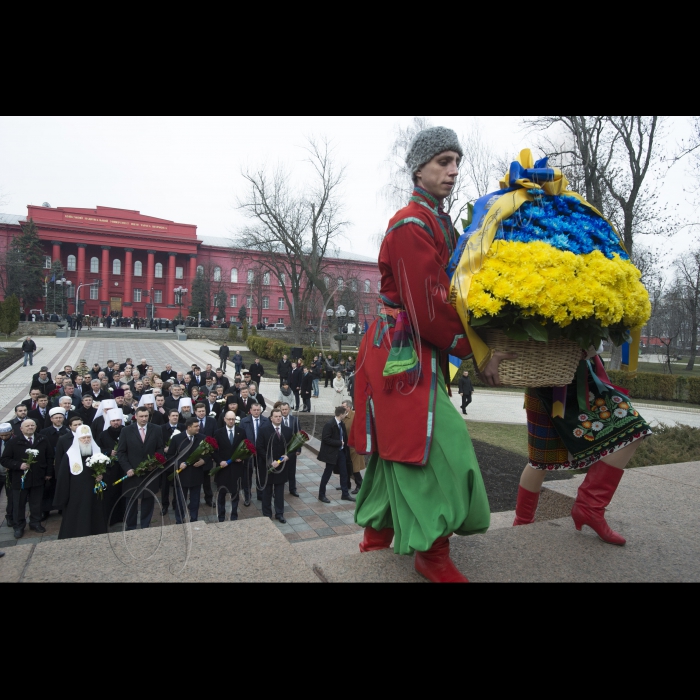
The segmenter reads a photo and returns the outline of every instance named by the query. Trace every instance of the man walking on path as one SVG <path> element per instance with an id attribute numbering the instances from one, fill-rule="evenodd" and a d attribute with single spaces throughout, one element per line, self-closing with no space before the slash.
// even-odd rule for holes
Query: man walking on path
<path id="1" fill-rule="evenodd" d="M 474 392 L 474 388 L 471 380 L 469 376 L 469 372 L 465 371 L 459 382 L 459 395 L 462 396 L 462 413 L 467 416 L 467 408 L 472 402 L 472 396 Z"/>
<path id="2" fill-rule="evenodd" d="M 230 349 L 227 343 L 223 343 L 220 348 L 218 353 L 220 360 L 220 365 L 223 371 L 225 372 L 227 368 L 227 364 L 230 353 Z"/>
<path id="3" fill-rule="evenodd" d="M 32 339 L 31 336 L 27 336 L 22 346 L 22 350 L 24 353 L 24 362 L 23 366 L 26 367 L 28 362 L 33 367 L 33 356 L 37 349 L 36 345 Z"/>

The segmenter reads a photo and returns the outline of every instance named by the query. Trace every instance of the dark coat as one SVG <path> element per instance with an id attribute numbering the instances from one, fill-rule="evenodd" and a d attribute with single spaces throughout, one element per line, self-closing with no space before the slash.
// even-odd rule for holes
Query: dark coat
<path id="1" fill-rule="evenodd" d="M 277 370 L 277 374 L 283 379 L 290 377 L 292 373 L 292 368 L 291 363 L 288 359 L 287 361 L 280 360 L 278 364 Z"/>
<path id="2" fill-rule="evenodd" d="M 149 457 L 158 452 L 163 454 L 164 444 L 162 432 L 157 426 L 147 425 L 146 439 L 145 444 L 142 440 L 136 421 L 133 424 L 123 429 L 120 438 L 118 448 L 118 460 L 124 476 L 131 470 L 136 468 Z M 124 483 L 124 493 L 138 489 L 147 481 L 151 479 L 153 475 L 149 475 L 140 478 L 134 477 Z M 153 480 L 148 488 L 154 493 L 158 490 L 159 484 L 158 480 Z M 142 498 L 151 499 L 152 495 L 145 491 Z"/>
<path id="3" fill-rule="evenodd" d="M 341 422 L 343 432 L 342 437 L 335 417 L 325 425 L 322 433 L 321 448 L 318 455 L 318 461 L 335 466 L 338 462 L 338 457 L 341 450 L 341 446 L 344 442 L 345 446 L 346 458 L 347 463 L 350 464 L 350 457 L 347 432 L 344 424 Z"/>
<path id="4" fill-rule="evenodd" d="M 186 488 L 194 488 L 201 487 L 204 482 L 204 474 L 207 466 L 211 467 L 210 458 L 205 458 L 205 466 L 199 468 L 189 467 L 182 472 L 179 476 L 182 486 Z M 171 460 L 180 455 L 189 439 L 187 433 L 183 432 L 171 441 L 166 457 Z M 197 448 L 205 438 L 200 433 L 194 437 L 192 444 L 177 460 L 173 465 L 172 469 L 167 470 L 168 477 L 172 471 L 179 469 L 181 464 L 187 462 L 188 458 Z"/>
<path id="5" fill-rule="evenodd" d="M 300 388 L 300 392 L 301 396 L 306 398 L 310 397 L 313 391 L 313 382 L 314 378 L 311 372 L 303 376 L 301 381 Z"/>
<path id="6" fill-rule="evenodd" d="M 241 490 L 247 483 L 248 476 L 247 471 L 247 460 L 241 463 L 233 463 L 215 475 L 214 479 L 218 488 L 226 488 L 232 495 Z M 213 462 L 217 468 L 221 462 L 228 461 L 241 443 L 247 439 L 246 432 L 239 426 L 234 426 L 234 441 L 230 444 L 228 428 L 219 429 L 214 436 L 219 446 L 218 450 L 214 457 Z"/>
<path id="7" fill-rule="evenodd" d="M 262 364 L 257 363 L 253 363 L 249 369 L 251 376 L 251 380 L 258 385 L 261 377 L 266 373 Z"/>
<path id="8" fill-rule="evenodd" d="M 51 463 L 54 467 L 54 472 L 56 469 L 55 460 L 55 456 L 58 443 L 61 438 L 70 433 L 72 435 L 74 434 L 67 428 L 64 426 L 58 431 L 53 425 L 41 431 L 41 435 L 47 439 L 50 447 L 50 459 Z"/>
<path id="9" fill-rule="evenodd" d="M 82 420 L 85 425 L 91 426 L 97 412 L 97 408 L 92 407 L 87 410 L 83 404 L 76 412 L 77 414 Z"/>
<path id="10" fill-rule="evenodd" d="M 219 350 L 218 354 L 221 360 L 222 359 L 228 359 L 230 355 L 230 350 L 229 346 L 225 345 L 222 345 Z"/>
<path id="11" fill-rule="evenodd" d="M 184 423 L 178 423 L 177 428 L 173 429 L 168 422 L 165 425 L 161 426 L 164 442 L 167 445 L 171 438 L 174 430 L 179 430 L 181 434 L 185 432 L 186 428 Z"/>
<path id="12" fill-rule="evenodd" d="M 32 340 L 25 340 L 22 345 L 22 351 L 25 352 L 30 352 L 32 353 L 36 352 L 37 347 L 34 341 Z"/>
<path id="13" fill-rule="evenodd" d="M 251 396 L 250 399 L 255 402 L 259 403 L 262 408 L 263 412 L 267 409 L 267 405 L 265 400 L 261 393 L 257 393 L 255 396 Z"/>
<path id="14" fill-rule="evenodd" d="M 175 380 L 177 377 L 177 372 L 173 370 L 169 371 L 163 371 L 160 376 L 162 381 L 165 382 Z"/>
<path id="15" fill-rule="evenodd" d="M 34 420 L 37 426 L 37 432 L 41 432 L 46 428 L 52 425 L 51 420 L 49 414 L 49 408 L 47 407 L 44 412 L 44 416 L 42 417 L 40 409 L 33 411 L 28 412 L 27 418 Z"/>
<path id="16" fill-rule="evenodd" d="M 86 537 L 107 533 L 108 502 L 109 485 L 102 498 L 94 493 L 95 479 L 92 470 L 85 465 L 87 458 L 82 458 L 84 468 L 81 474 L 75 476 L 71 473 L 68 455 L 65 455 L 59 468 L 60 478 L 57 483 L 54 507 L 64 512 L 58 537 L 59 540 Z M 103 478 L 106 483 L 106 474 Z"/>
<path id="17" fill-rule="evenodd" d="M 50 380 L 47 383 L 43 384 L 37 380 L 31 384 L 30 391 L 35 389 L 40 391 L 47 396 L 57 388 L 54 382 Z"/>
<path id="18" fill-rule="evenodd" d="M 242 418 L 250 414 L 250 410 L 254 402 L 254 400 L 249 397 L 248 399 L 244 400 L 241 398 L 238 399 L 238 406 L 239 406 L 237 415 Z"/>
<path id="19" fill-rule="evenodd" d="M 113 525 L 123 521 L 126 504 L 126 499 L 121 499 L 123 487 L 123 483 L 116 486 L 113 485 L 122 478 L 123 474 L 118 461 L 114 461 L 107 469 L 104 479 L 108 486 L 107 492 L 104 495 L 107 511 L 107 515 L 112 517 L 110 525 Z M 109 430 L 103 431 L 94 437 L 96 443 L 105 455 L 111 457 L 117 442 Z"/>
<path id="20" fill-rule="evenodd" d="M 282 425 L 281 432 L 281 439 L 278 438 L 274 427 L 270 421 L 266 426 L 262 427 L 259 432 L 256 444 L 258 472 L 258 477 L 260 485 L 269 484 L 285 484 L 289 479 L 287 462 L 278 474 L 272 474 L 267 471 L 273 462 L 279 459 L 286 454 L 287 447 L 293 436 L 292 430 Z"/>
<path id="21" fill-rule="evenodd" d="M 82 396 L 91 396 L 95 402 L 100 402 L 112 399 L 111 394 L 107 391 L 101 389 L 96 396 L 90 387 L 88 387 L 87 390 L 82 392 Z"/>
<path id="22" fill-rule="evenodd" d="M 54 469 L 51 457 L 51 448 L 47 438 L 39 434 L 35 434 L 32 447 L 23 434 L 7 442 L 2 458 L 2 464 L 9 472 L 10 482 L 12 490 L 22 490 L 21 480 L 23 472 L 20 467 L 26 460 L 26 449 L 34 449 L 40 451 L 37 460 L 31 467 L 25 479 L 25 489 L 37 487 L 43 488 L 45 484 L 45 477 L 54 477 Z"/>
<path id="23" fill-rule="evenodd" d="M 219 377 L 215 375 L 215 386 L 222 386 L 224 390 L 224 394 L 228 393 L 231 387 L 229 379 L 225 376 Z"/>
<path id="24" fill-rule="evenodd" d="M 252 416 L 249 416 L 241 420 L 240 426 L 244 431 L 248 440 L 254 444 L 257 444 L 254 427 L 254 422 Z M 260 418 L 260 430 L 266 426 L 271 424 L 269 418 L 262 416 Z"/>
<path id="25" fill-rule="evenodd" d="M 200 429 L 199 435 L 203 437 L 214 437 L 218 427 L 216 420 L 207 416 L 205 419 L 204 430 Z"/>
<path id="26" fill-rule="evenodd" d="M 300 389 L 301 383 L 303 376 L 303 369 L 298 367 L 298 368 L 292 371 L 291 376 L 289 383 L 291 389 L 297 393 Z"/>
<path id="27" fill-rule="evenodd" d="M 471 396 L 474 392 L 474 388 L 472 383 L 471 378 L 462 376 L 459 381 L 459 394 L 462 394 L 466 396 Z"/>
<path id="28" fill-rule="evenodd" d="M 168 423 L 168 418 L 155 409 L 153 413 L 149 419 L 149 424 L 161 427 Z"/>

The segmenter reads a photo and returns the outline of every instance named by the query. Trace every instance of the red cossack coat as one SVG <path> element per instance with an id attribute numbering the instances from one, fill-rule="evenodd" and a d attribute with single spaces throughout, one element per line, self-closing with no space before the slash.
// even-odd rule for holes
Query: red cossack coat
<path id="1" fill-rule="evenodd" d="M 421 364 L 420 380 L 412 387 L 404 374 L 389 380 L 383 376 L 395 331 L 392 317 L 382 316 L 374 322 L 365 336 L 358 355 L 355 383 L 355 415 L 349 444 L 360 454 L 377 454 L 384 460 L 422 466 L 426 464 L 431 449 L 438 378 L 437 372 L 442 370 L 449 385 L 447 365 L 449 355 L 467 359 L 472 353 L 463 326 L 455 310 L 449 303 L 450 280 L 445 271 L 456 245 L 457 237 L 449 217 L 438 210 L 438 202 L 425 191 L 417 188 L 409 205 L 393 217 L 379 255 L 379 266 L 382 277 L 380 302 L 388 309 L 405 309 L 408 313 L 413 331 L 415 348 Z"/>

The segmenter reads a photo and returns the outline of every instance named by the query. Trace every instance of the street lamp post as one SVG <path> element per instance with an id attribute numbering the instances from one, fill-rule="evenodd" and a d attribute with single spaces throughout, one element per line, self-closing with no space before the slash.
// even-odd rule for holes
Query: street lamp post
<path id="1" fill-rule="evenodd" d="M 54 306 L 54 314 L 56 310 L 55 308 L 55 304 L 56 286 L 65 286 L 68 290 L 73 283 L 64 277 L 59 280 L 55 281 Z M 64 313 L 64 298 L 65 296 L 62 292 L 61 316 L 63 317 Z"/>
<path id="2" fill-rule="evenodd" d="M 334 315 L 337 319 L 338 327 L 339 354 L 342 359 L 342 347 L 344 327 L 347 319 L 351 322 L 355 320 L 356 314 L 354 310 L 347 311 L 341 304 L 335 312 L 331 309 L 328 309 L 326 313 L 330 325 Z"/>
<path id="3" fill-rule="evenodd" d="M 181 286 L 174 289 L 175 295 L 175 302 L 179 307 L 179 323 L 182 324 L 183 322 L 182 314 L 183 298 L 188 292 L 189 290 Z"/>

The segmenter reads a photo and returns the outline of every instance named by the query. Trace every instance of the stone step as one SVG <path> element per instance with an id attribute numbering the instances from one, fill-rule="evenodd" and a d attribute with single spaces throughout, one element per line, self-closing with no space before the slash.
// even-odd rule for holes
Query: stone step
<path id="1" fill-rule="evenodd" d="M 154 527 L 148 530 L 29 545 L 17 546 L 8 551 L 0 566 L 0 582 L 50 583 L 55 582 L 87 583 L 118 582 L 215 582 L 236 583 L 247 582 L 318 583 L 319 579 L 272 522 L 264 518 L 215 524 L 194 523 L 187 530 L 184 526 Z"/>

